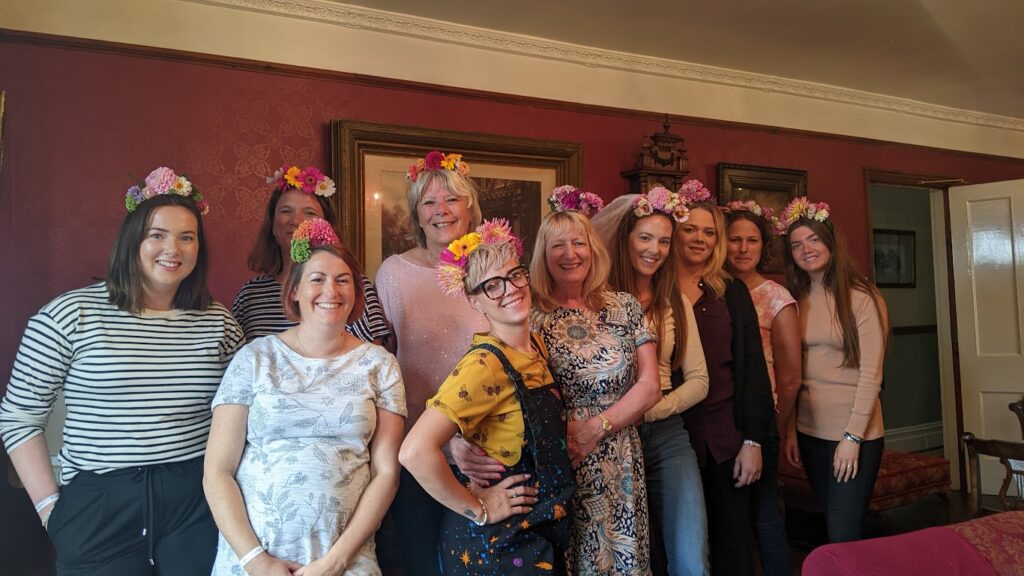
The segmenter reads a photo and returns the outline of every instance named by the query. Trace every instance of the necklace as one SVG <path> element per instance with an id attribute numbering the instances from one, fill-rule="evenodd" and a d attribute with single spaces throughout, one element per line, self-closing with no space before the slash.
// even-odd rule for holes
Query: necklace
<path id="1" fill-rule="evenodd" d="M 308 358 L 332 358 L 340 355 L 346 351 L 347 345 L 345 341 L 347 337 L 343 335 L 341 345 L 337 351 L 331 351 L 323 356 L 319 356 L 309 353 L 301 341 L 301 331 L 296 327 L 295 334 L 295 339 L 303 355 Z"/>

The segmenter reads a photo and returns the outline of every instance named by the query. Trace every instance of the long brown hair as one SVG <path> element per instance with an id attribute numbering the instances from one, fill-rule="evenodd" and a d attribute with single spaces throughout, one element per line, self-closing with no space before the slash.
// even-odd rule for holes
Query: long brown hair
<path id="1" fill-rule="evenodd" d="M 884 347 L 888 340 L 887 336 L 889 330 L 887 310 L 881 292 L 855 269 L 843 235 L 831 222 L 825 223 L 806 218 L 800 218 L 789 227 L 785 236 L 785 251 L 787 284 L 792 295 L 799 301 L 809 294 L 812 281 L 808 273 L 797 266 L 793 257 L 790 238 L 793 231 L 801 227 L 806 227 L 820 238 L 832 255 L 823 275 L 822 284 L 833 298 L 836 316 L 843 339 L 843 367 L 860 368 L 860 342 L 852 306 L 853 291 L 858 290 L 871 297 L 882 326 Z"/>
<path id="2" fill-rule="evenodd" d="M 662 346 L 660 321 L 670 309 L 674 320 L 674 350 L 671 363 L 673 369 L 682 367 L 685 350 L 687 320 L 676 273 L 677 245 L 675 238 L 676 221 L 662 212 L 656 212 L 643 218 L 663 217 L 671 224 L 670 245 L 668 257 L 652 277 L 652 301 L 645 313 L 650 327 L 658 337 L 657 345 L 658 357 L 661 357 Z M 632 266 L 629 251 L 629 235 L 640 220 L 631 209 L 620 220 L 612 240 L 612 246 L 608 246 L 611 259 L 610 263 L 609 284 L 612 290 L 638 295 L 636 274 Z"/>

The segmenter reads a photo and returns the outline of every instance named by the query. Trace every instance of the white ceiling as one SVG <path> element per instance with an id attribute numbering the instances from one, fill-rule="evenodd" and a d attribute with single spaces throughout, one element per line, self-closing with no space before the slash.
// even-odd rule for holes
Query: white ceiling
<path id="1" fill-rule="evenodd" d="M 343 0 L 348 4 L 604 49 L 826 84 L 957 108 L 1024 119 L 1024 0 L 611 0 L 528 0 L 483 2 L 475 0 Z"/>

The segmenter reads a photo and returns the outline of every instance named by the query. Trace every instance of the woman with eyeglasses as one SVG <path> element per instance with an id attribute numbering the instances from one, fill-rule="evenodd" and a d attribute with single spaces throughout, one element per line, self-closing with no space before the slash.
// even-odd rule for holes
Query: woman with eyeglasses
<path id="1" fill-rule="evenodd" d="M 483 223 L 476 231 L 456 240 L 440 254 L 437 274 L 442 290 L 454 297 L 463 297 L 488 320 L 489 332 L 475 334 L 472 346 L 443 383 L 404 441 L 398 458 L 426 491 L 445 507 L 440 548 L 443 573 L 454 575 L 564 574 L 564 554 L 571 528 L 571 499 L 575 487 L 573 471 L 565 445 L 566 428 L 561 397 L 548 368 L 545 344 L 529 330 L 531 302 L 529 271 L 520 263 L 522 245 L 502 219 Z M 447 462 L 442 449 L 455 435 L 462 435 L 502 465 L 504 472 L 487 487 L 480 486 Z"/>

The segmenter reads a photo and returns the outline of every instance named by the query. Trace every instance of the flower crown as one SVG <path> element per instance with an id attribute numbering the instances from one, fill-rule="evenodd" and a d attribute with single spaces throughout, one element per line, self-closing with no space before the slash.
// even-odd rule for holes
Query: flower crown
<path id="1" fill-rule="evenodd" d="M 658 186 L 651 189 L 645 194 L 638 195 L 633 201 L 633 212 L 636 217 L 641 218 L 652 215 L 656 211 L 664 213 L 679 223 L 687 221 L 689 217 L 689 210 L 678 193 L 672 192 L 663 187 Z"/>
<path id="2" fill-rule="evenodd" d="M 523 250 L 522 241 L 512 233 L 509 222 L 504 219 L 496 218 L 489 220 L 485 220 L 477 229 L 453 241 L 441 252 L 436 271 L 436 277 L 442 291 L 449 295 L 457 295 L 465 291 L 466 268 L 470 254 L 482 245 L 495 245 L 505 243 L 511 244 L 515 249 L 517 257 L 522 257 Z"/>
<path id="3" fill-rule="evenodd" d="M 749 212 L 758 217 L 762 217 L 773 226 L 776 220 L 770 208 L 760 206 L 755 200 L 748 200 L 744 201 L 734 200 L 725 205 L 722 209 L 725 213 L 743 211 Z"/>
<path id="4" fill-rule="evenodd" d="M 176 194 L 191 199 L 196 205 L 201 215 L 206 215 L 209 211 L 209 204 L 199 192 L 185 176 L 180 176 L 168 167 L 159 167 L 151 172 L 142 183 L 136 184 L 129 188 L 125 195 L 125 206 L 128 212 L 132 213 L 144 201 L 159 195 L 168 194 Z"/>
<path id="5" fill-rule="evenodd" d="M 558 212 L 573 211 L 579 212 L 588 217 L 594 216 L 604 208 L 604 202 L 597 194 L 582 191 L 571 185 L 564 185 L 554 189 L 548 197 L 548 202 L 552 211 Z"/>
<path id="6" fill-rule="evenodd" d="M 308 261 L 314 248 L 324 245 L 335 245 L 340 244 L 338 237 L 329 222 L 321 218 L 310 218 L 300 223 L 294 232 L 291 240 L 290 255 L 293 262 L 299 264 Z"/>
<path id="7" fill-rule="evenodd" d="M 819 222 L 828 224 L 828 219 L 830 215 L 830 207 L 826 202 L 810 203 L 806 196 L 803 196 L 792 199 L 783 210 L 778 218 L 775 219 L 775 232 L 779 235 L 783 235 L 787 233 L 790 226 L 801 218 L 805 218 Z"/>
<path id="8" fill-rule="evenodd" d="M 273 186 L 273 189 L 283 192 L 292 189 L 328 198 L 336 192 L 335 182 L 325 175 L 318 169 L 311 166 L 301 169 L 296 166 L 283 165 L 270 177 L 266 178 L 266 183 Z"/>
<path id="9" fill-rule="evenodd" d="M 683 183 L 678 192 L 684 204 L 688 206 L 704 202 L 709 202 L 712 197 L 710 190 L 702 183 L 696 179 L 692 179 Z"/>
<path id="10" fill-rule="evenodd" d="M 441 152 L 435 150 L 430 152 L 423 158 L 419 159 L 409 167 L 406 176 L 408 180 L 415 182 L 420 174 L 425 171 L 434 171 L 443 169 L 457 172 L 462 176 L 468 176 L 470 169 L 468 163 L 464 162 L 461 154 L 450 154 L 446 155 Z"/>

